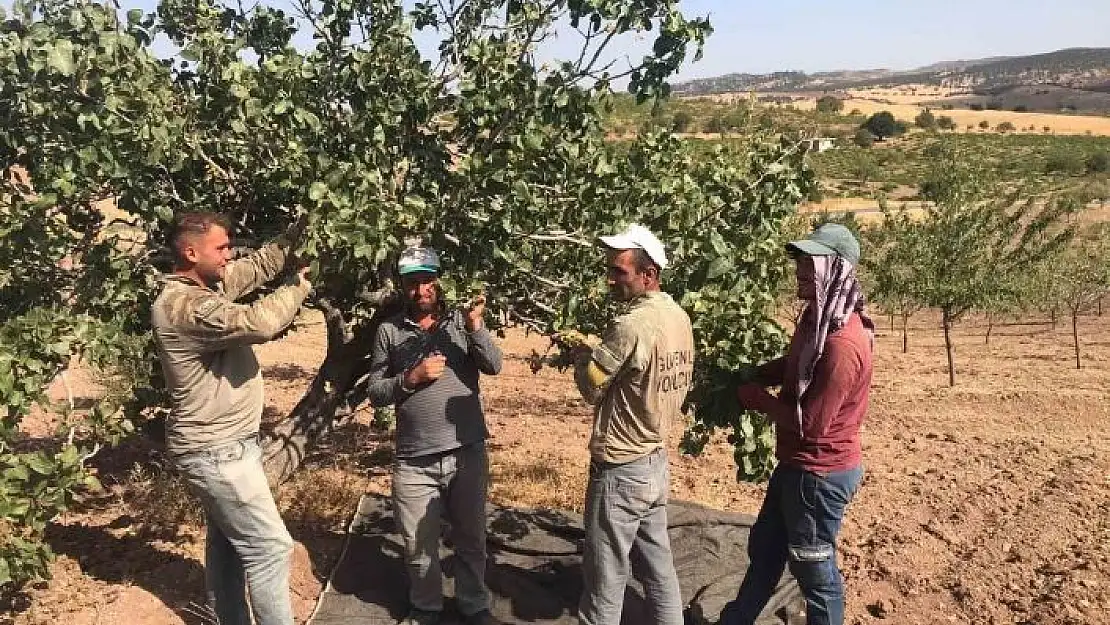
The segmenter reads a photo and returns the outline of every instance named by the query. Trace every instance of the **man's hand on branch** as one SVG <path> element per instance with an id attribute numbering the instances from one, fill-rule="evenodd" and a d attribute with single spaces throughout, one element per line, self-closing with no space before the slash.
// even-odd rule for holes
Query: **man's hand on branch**
<path id="1" fill-rule="evenodd" d="M 474 332 L 482 328 L 484 323 L 483 317 L 486 306 L 486 296 L 483 294 L 479 294 L 471 298 L 465 313 L 466 321 L 466 329 L 470 332 Z"/>
<path id="2" fill-rule="evenodd" d="M 304 266 L 297 270 L 298 281 L 311 285 L 310 274 L 311 270 L 311 266 Z"/>
<path id="3" fill-rule="evenodd" d="M 308 222 L 308 217 L 307 213 L 300 213 L 287 228 L 282 237 L 294 247 L 299 244 L 306 230 Z"/>
<path id="4" fill-rule="evenodd" d="M 757 383 L 747 383 L 740 386 L 736 392 L 739 403 L 742 409 L 765 413 L 769 412 L 768 405 L 776 399 L 762 386 Z"/>

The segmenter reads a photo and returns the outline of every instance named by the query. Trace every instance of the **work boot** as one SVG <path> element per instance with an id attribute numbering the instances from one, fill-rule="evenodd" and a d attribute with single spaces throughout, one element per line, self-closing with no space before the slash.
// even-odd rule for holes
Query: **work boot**
<path id="1" fill-rule="evenodd" d="M 428 611 L 412 608 L 404 619 L 400 620 L 398 625 L 438 625 L 440 621 L 440 612 L 436 611 Z"/>

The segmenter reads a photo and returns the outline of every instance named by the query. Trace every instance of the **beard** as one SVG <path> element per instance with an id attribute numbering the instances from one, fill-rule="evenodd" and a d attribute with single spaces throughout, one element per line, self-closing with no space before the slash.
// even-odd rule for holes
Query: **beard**
<path id="1" fill-rule="evenodd" d="M 441 308 L 440 304 L 440 300 L 438 296 L 433 294 L 432 296 L 426 298 L 414 299 L 409 299 L 407 304 L 410 312 L 415 315 L 417 314 L 421 315 L 432 314 L 439 312 Z"/>

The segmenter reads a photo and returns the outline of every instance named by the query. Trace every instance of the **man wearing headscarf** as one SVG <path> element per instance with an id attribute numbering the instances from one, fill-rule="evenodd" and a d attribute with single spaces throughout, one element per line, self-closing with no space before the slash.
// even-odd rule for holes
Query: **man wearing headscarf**
<path id="1" fill-rule="evenodd" d="M 805 596 L 808 625 L 841 625 L 844 614 L 843 582 L 836 561 L 836 541 L 845 510 L 861 483 L 863 472 L 861 454 L 860 428 L 867 411 L 872 372 L 874 324 L 865 312 L 865 302 L 856 273 L 860 255 L 860 244 L 848 229 L 838 224 L 823 224 L 806 239 L 787 244 L 787 251 L 796 263 L 798 297 L 807 303 L 786 355 L 757 368 L 752 380 L 740 386 L 737 393 L 741 408 L 763 413 L 776 424 L 778 465 L 773 472 L 761 510 L 749 536 L 749 566 L 736 599 L 725 606 L 721 625 L 750 625 L 755 623 L 788 565 Z M 782 386 L 777 398 L 765 389 L 770 386 Z"/>

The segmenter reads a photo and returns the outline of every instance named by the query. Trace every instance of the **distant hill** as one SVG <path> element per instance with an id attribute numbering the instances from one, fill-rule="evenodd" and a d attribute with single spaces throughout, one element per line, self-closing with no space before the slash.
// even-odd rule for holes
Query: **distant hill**
<path id="1" fill-rule="evenodd" d="M 1046 85 L 1078 90 L 1110 91 L 1110 48 L 1072 48 L 1043 54 L 1013 57 L 997 57 L 975 60 L 942 62 L 908 71 L 894 71 L 885 69 L 808 73 L 796 71 L 778 72 L 770 74 L 732 74 L 711 78 L 695 80 L 674 85 L 674 91 L 679 94 L 688 95 L 751 91 L 828 91 L 851 88 L 923 84 L 963 89 L 976 93 L 987 95 L 1019 87 Z"/>

